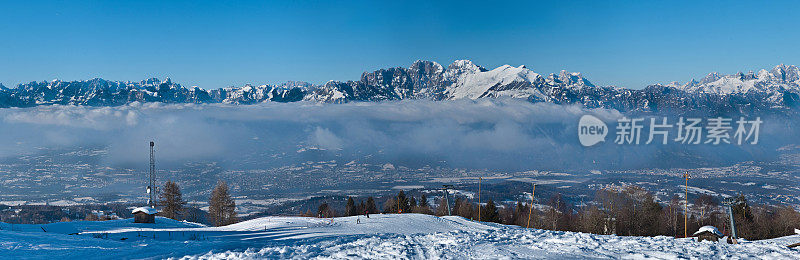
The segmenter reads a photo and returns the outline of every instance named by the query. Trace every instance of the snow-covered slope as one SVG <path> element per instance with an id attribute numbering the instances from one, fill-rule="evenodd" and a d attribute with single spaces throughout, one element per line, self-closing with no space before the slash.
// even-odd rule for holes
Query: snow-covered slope
<path id="1" fill-rule="evenodd" d="M 442 259 L 548 258 L 563 259 L 604 258 L 751 258 L 796 259 L 800 252 L 785 246 L 800 241 L 798 235 L 763 241 L 745 241 L 737 245 L 722 244 L 666 237 L 623 237 L 540 230 L 471 221 L 458 217 L 438 217 L 415 214 L 375 214 L 366 219 L 362 216 L 327 219 L 299 217 L 265 217 L 224 227 L 210 227 L 158 218 L 156 225 L 134 224 L 130 219 L 104 222 L 75 222 L 40 225 L 2 225 L 0 232 L 0 258 L 35 259 L 59 257 L 71 259 L 76 258 L 108 259 L 115 258 L 157 258 L 178 257 L 192 259 L 332 258 L 337 259 Z M 85 230 L 70 236 L 76 230 Z"/>
<path id="2" fill-rule="evenodd" d="M 505 65 L 490 71 L 473 70 L 460 74 L 456 74 L 453 84 L 446 87 L 446 95 L 448 99 L 464 99 L 462 98 L 474 99 L 486 97 L 500 97 L 505 96 L 517 98 L 527 98 L 532 97 L 544 98 L 544 94 L 532 85 L 542 84 L 544 80 L 540 75 L 526 68 L 525 66 L 513 67 L 509 65 Z"/>
<path id="3" fill-rule="evenodd" d="M 67 234 L 93 232 L 103 232 L 120 228 L 133 228 L 137 229 L 144 228 L 164 229 L 175 228 L 194 228 L 205 227 L 204 225 L 188 222 L 177 221 L 165 218 L 158 217 L 157 223 L 151 224 L 133 223 L 132 219 L 124 219 L 104 221 L 83 221 L 61 222 L 39 225 L 18 224 L 0 223 L 0 230 L 9 231 L 36 233 L 42 232 L 60 234 Z"/>

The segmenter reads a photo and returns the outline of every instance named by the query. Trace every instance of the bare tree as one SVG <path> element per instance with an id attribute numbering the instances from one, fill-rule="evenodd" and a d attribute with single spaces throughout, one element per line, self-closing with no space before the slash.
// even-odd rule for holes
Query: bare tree
<path id="1" fill-rule="evenodd" d="M 167 181 L 164 185 L 164 187 L 159 195 L 160 200 L 159 203 L 162 207 L 162 209 L 159 215 L 172 219 L 178 219 L 183 216 L 184 211 L 184 207 L 187 202 L 182 199 L 182 194 L 180 188 L 176 183 L 171 181 Z"/>
<path id="2" fill-rule="evenodd" d="M 698 217 L 699 225 L 704 226 L 702 225 L 707 225 L 712 224 L 710 219 L 716 212 L 718 202 L 717 202 L 715 198 L 711 196 L 706 194 L 701 194 L 694 202 L 693 207 L 699 216 Z"/>
<path id="3" fill-rule="evenodd" d="M 227 184 L 223 181 L 220 181 L 214 189 L 209 202 L 209 221 L 216 226 L 222 226 L 236 223 L 238 220 L 235 210 L 235 201 L 231 198 Z"/>

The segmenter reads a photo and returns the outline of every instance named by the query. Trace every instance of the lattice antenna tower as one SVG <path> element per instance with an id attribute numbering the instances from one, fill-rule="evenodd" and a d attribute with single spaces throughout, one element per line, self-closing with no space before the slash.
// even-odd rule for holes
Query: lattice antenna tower
<path id="1" fill-rule="evenodd" d="M 149 193 L 149 200 L 148 205 L 155 208 L 156 183 L 155 170 L 154 144 L 152 140 L 150 143 L 150 159 L 149 180 L 149 184 L 147 188 L 147 192 Z"/>

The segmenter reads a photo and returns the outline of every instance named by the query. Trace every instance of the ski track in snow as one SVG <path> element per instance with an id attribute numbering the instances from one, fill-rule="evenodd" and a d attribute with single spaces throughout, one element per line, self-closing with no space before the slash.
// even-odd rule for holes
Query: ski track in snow
<path id="1" fill-rule="evenodd" d="M 524 230 L 513 228 L 482 233 L 458 231 L 443 233 L 408 235 L 390 235 L 365 237 L 354 240 L 338 239 L 313 244 L 267 247 L 237 252 L 210 253 L 197 256 L 184 257 L 183 259 L 251 259 L 272 258 L 375 259 L 398 258 L 421 259 L 515 259 L 519 258 L 604 259 L 620 258 L 635 259 L 678 259 L 689 258 L 712 259 L 737 258 L 766 259 L 800 259 L 800 252 L 786 248 L 785 245 L 767 242 L 749 242 L 738 245 L 717 244 L 705 242 L 699 243 L 690 240 L 665 237 L 646 238 L 638 237 L 599 236 L 568 232 L 555 232 L 536 230 Z"/>
<path id="2" fill-rule="evenodd" d="M 676 239 L 669 237 L 630 237 L 532 229 L 489 223 L 474 222 L 458 217 L 438 217 L 415 214 L 374 214 L 368 219 L 363 217 L 345 217 L 332 220 L 302 217 L 269 217 L 256 219 L 224 227 L 210 227 L 158 218 L 156 224 L 134 224 L 130 219 L 98 222 L 77 221 L 38 225 L 11 225 L 0 222 L 0 259 L 50 259 L 57 257 L 69 259 L 78 258 L 105 259 L 129 258 L 220 259 L 270 259 L 279 258 L 302 259 L 498 259 L 542 258 L 551 259 L 606 259 L 613 258 L 642 259 L 650 258 L 663 259 L 697 258 L 703 259 L 738 258 L 776 259 L 800 259 L 800 250 L 786 248 L 788 244 L 800 242 L 800 235 L 760 241 L 744 241 L 739 245 L 705 242 L 699 243 L 689 239 Z M 360 218 L 361 224 L 355 223 Z"/>

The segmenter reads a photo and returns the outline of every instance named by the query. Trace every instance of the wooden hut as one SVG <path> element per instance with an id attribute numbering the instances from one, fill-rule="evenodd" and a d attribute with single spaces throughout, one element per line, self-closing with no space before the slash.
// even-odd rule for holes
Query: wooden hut
<path id="1" fill-rule="evenodd" d="M 141 207 L 134 209 L 132 212 L 134 216 L 134 223 L 155 223 L 155 215 L 158 211 L 155 209 L 151 207 Z"/>
<path id="2" fill-rule="evenodd" d="M 702 226 L 698 231 L 693 234 L 694 237 L 697 237 L 697 242 L 701 242 L 705 240 L 709 241 L 718 242 L 720 238 L 724 236 L 716 227 L 712 226 Z"/>

